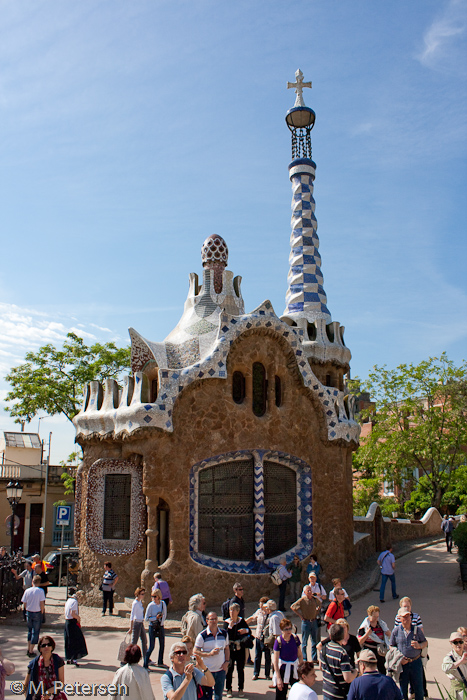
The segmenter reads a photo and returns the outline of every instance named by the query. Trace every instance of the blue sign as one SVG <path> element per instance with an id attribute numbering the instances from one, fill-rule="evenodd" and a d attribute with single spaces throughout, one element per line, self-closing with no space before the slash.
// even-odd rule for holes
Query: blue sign
<path id="1" fill-rule="evenodd" d="M 72 507 L 68 505 L 66 506 L 57 506 L 57 511 L 56 526 L 67 526 L 70 524 L 71 512 Z"/>

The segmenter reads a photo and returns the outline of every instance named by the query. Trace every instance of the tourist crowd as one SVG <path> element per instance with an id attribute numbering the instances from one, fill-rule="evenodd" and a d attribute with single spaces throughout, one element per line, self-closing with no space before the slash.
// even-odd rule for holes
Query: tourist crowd
<path id="1" fill-rule="evenodd" d="M 136 588 L 126 640 L 120 646 L 119 658 L 122 663 L 112 683 L 130 686 L 132 700 L 153 700 L 154 696 L 149 679 L 150 666 L 162 669 L 161 689 L 164 700 L 221 700 L 224 693 L 227 698 L 244 697 L 245 665 L 253 665 L 253 681 L 259 680 L 262 670 L 278 700 L 317 700 L 314 689 L 318 667 L 322 673 L 322 695 L 325 700 L 405 700 L 411 697 L 420 700 L 428 697 L 425 673 L 428 646 L 421 617 L 413 608 L 409 597 L 400 598 L 396 619 L 383 621 L 379 605 L 369 605 L 365 618 L 351 631 L 349 620 L 353 606 L 339 579 L 332 579 L 333 588 L 328 594 L 322 584 L 323 572 L 315 557 L 311 558 L 305 572 L 298 556 L 291 563 L 282 560 L 272 577 L 278 588 L 278 602 L 266 596 L 261 597 L 256 611 L 246 618 L 243 585 L 238 581 L 233 587 L 233 596 L 222 605 L 222 621 L 213 610 L 206 612 L 206 598 L 200 593 L 191 596 L 181 622 L 181 639 L 170 646 L 167 666 L 164 661 L 167 609 L 171 602 L 170 588 L 159 573 L 155 574 L 150 603 L 144 608 L 145 588 Z M 31 656 L 26 679 L 44 680 L 50 690 L 55 680 L 63 681 L 65 662 L 75 664 L 87 655 L 86 643 L 80 624 L 79 606 L 80 592 L 72 593 L 65 605 L 65 660 L 54 653 L 55 641 L 51 636 L 39 636 L 43 618 L 46 589 L 37 562 L 22 573 L 24 589 L 23 601 L 28 627 L 27 655 Z M 467 691 L 467 628 L 459 627 L 449 638 L 449 651 L 443 660 L 442 669 L 450 679 L 452 697 L 460 700 Z M 384 602 L 386 582 L 390 580 L 392 597 L 398 599 L 395 576 L 395 558 L 390 545 L 378 558 L 383 578 L 379 601 Z M 118 579 L 110 562 L 106 562 L 102 581 L 103 613 L 113 614 L 113 595 Z M 14 671 L 14 666 L 0 656 L 0 700 L 3 696 L 5 677 Z M 290 611 L 300 619 L 300 631 L 292 622 L 285 609 L 287 585 L 292 599 Z M 158 664 L 150 659 L 158 641 Z M 66 700 L 63 692 L 55 695 L 54 700 Z M 309 582 L 302 588 L 302 578 L 306 574 Z"/>

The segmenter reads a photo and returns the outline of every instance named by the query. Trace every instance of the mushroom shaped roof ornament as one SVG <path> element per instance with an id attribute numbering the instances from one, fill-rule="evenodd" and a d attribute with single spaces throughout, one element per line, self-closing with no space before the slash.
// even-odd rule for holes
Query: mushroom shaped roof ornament
<path id="1" fill-rule="evenodd" d="M 202 264 L 204 268 L 212 269 L 216 267 L 226 267 L 228 262 L 228 248 L 224 239 L 218 234 L 211 234 L 203 243 L 201 251 Z"/>

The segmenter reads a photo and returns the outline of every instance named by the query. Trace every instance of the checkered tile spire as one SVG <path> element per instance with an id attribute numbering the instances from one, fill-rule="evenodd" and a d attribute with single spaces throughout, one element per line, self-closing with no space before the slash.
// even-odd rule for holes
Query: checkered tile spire
<path id="1" fill-rule="evenodd" d="M 292 185 L 293 196 L 292 201 L 292 231 L 290 240 L 291 250 L 289 258 L 290 268 L 288 276 L 288 290 L 286 296 L 286 308 L 284 314 L 290 317 L 294 316 L 306 319 L 310 322 L 320 319 L 325 319 L 327 323 L 331 322 L 331 315 L 327 307 L 327 300 L 323 285 L 323 276 L 321 270 L 321 258 L 319 254 L 319 240 L 317 234 L 317 221 L 314 214 L 315 202 L 313 195 L 313 186 L 316 165 L 311 159 L 303 158 L 292 161 L 289 167 L 289 174 Z"/>

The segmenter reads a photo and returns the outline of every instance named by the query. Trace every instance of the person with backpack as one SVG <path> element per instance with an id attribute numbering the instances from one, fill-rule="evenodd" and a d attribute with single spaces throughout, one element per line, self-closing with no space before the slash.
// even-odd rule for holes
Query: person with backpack
<path id="1" fill-rule="evenodd" d="M 467 646 L 461 634 L 457 631 L 452 633 L 449 639 L 451 647 L 451 652 L 443 658 L 442 667 L 443 672 L 447 674 L 451 681 L 451 689 L 452 697 L 461 700 L 467 693 Z"/>
<path id="2" fill-rule="evenodd" d="M 396 647 L 403 656 L 402 665 L 402 670 L 399 680 L 400 688 L 404 697 L 408 698 L 408 687 L 410 682 L 415 694 L 415 700 L 423 700 L 424 696 L 423 681 L 423 669 L 421 655 L 422 649 L 426 647 L 428 643 L 421 628 L 412 623 L 410 612 L 407 608 L 400 608 L 398 613 L 401 623 L 396 625 L 391 633 L 390 642 L 390 647 Z"/>
<path id="3" fill-rule="evenodd" d="M 170 647 L 169 655 L 171 666 L 161 677 L 161 684 L 164 700 L 193 700 L 197 700 L 199 686 L 214 688 L 215 683 L 214 678 L 209 669 L 201 664 L 201 670 L 195 668 L 195 664 L 189 661 L 187 648 L 185 644 L 180 642 L 176 642 Z"/>
<path id="4" fill-rule="evenodd" d="M 201 657 L 207 667 L 211 672 L 215 680 L 214 691 L 214 700 L 221 700 L 230 659 L 229 636 L 226 630 L 218 628 L 218 615 L 214 612 L 209 612 L 207 616 L 207 628 L 198 635 L 195 641 L 194 653 L 197 657 Z"/>
<path id="5" fill-rule="evenodd" d="M 244 618 L 245 611 L 244 590 L 242 584 L 239 582 L 235 582 L 233 588 L 234 596 L 226 600 L 222 605 L 222 614 L 223 620 L 226 620 L 229 616 L 230 605 L 234 603 L 238 604 L 240 607 L 240 616 Z"/>
<path id="6" fill-rule="evenodd" d="M 335 588 L 333 592 L 334 592 L 334 601 L 330 603 L 326 611 L 324 619 L 327 624 L 328 631 L 330 629 L 331 625 L 338 621 L 337 620 L 345 617 L 343 603 L 345 596 L 344 592 L 342 588 Z"/>
<path id="7" fill-rule="evenodd" d="M 348 655 L 346 651 L 343 647 L 346 634 L 346 629 L 342 625 L 336 624 L 332 624 L 329 631 L 330 637 L 330 642 L 322 647 L 320 657 L 321 667 L 323 675 L 323 699 L 326 700 L 346 699 L 350 684 L 358 675 L 358 669 L 352 669 L 351 663 Z"/>
<path id="8" fill-rule="evenodd" d="M 280 623 L 281 635 L 274 641 L 274 656 L 273 663 L 274 669 L 273 684 L 276 689 L 276 700 L 286 700 L 288 688 L 299 680 L 298 675 L 298 665 L 303 663 L 303 657 L 299 639 L 297 635 L 292 634 L 293 627 L 291 621 L 284 617 Z"/>

